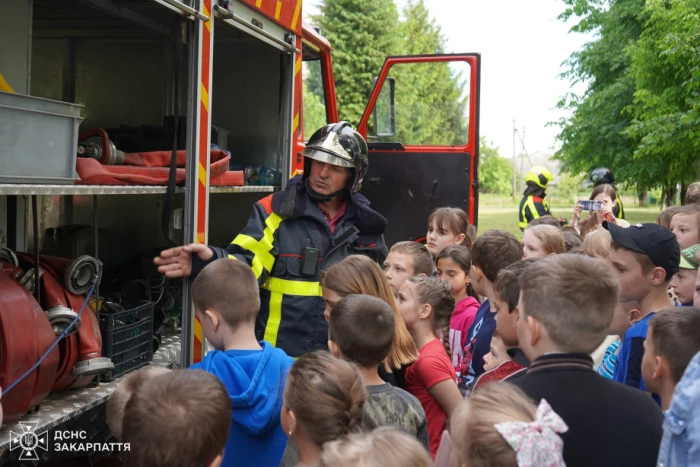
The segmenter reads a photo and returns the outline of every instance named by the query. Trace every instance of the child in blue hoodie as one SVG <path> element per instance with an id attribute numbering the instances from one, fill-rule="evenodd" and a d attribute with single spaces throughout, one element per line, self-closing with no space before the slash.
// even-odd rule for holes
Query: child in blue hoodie
<path id="1" fill-rule="evenodd" d="M 275 348 L 268 342 L 256 340 L 254 329 L 256 316 L 260 308 L 259 288 L 255 275 L 246 263 L 228 259 L 219 259 L 206 266 L 192 284 L 191 293 L 195 309 L 195 313 L 201 324 L 204 335 L 216 350 L 209 352 L 201 363 L 194 364 L 191 368 L 204 370 L 217 376 L 224 384 L 231 399 L 232 421 L 229 437 L 225 448 L 222 466 L 251 467 L 279 465 L 287 443 L 287 438 L 280 425 L 280 414 L 287 375 L 294 361 L 280 349 Z"/>

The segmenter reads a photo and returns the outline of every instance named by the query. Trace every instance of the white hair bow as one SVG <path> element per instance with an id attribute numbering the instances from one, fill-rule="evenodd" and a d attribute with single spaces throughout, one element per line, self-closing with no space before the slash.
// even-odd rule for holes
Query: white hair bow
<path id="1" fill-rule="evenodd" d="M 496 429 L 516 452 L 517 463 L 519 467 L 566 467 L 562 456 L 563 442 L 557 434 L 568 431 L 568 427 L 559 415 L 555 413 L 546 401 L 542 398 L 536 412 L 536 420 L 532 422 L 507 422 L 495 424 Z"/>

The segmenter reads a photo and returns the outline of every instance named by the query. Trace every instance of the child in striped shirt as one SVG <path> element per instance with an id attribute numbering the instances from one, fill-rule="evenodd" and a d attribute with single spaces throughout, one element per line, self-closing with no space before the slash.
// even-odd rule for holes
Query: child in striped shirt
<path id="1" fill-rule="evenodd" d="M 619 336 L 619 339 L 610 344 L 607 348 L 597 371 L 601 375 L 609 379 L 613 379 L 619 351 L 625 332 L 640 319 L 639 305 L 637 301 L 631 301 L 627 302 L 618 302 L 612 321 L 609 328 L 609 335 Z"/>

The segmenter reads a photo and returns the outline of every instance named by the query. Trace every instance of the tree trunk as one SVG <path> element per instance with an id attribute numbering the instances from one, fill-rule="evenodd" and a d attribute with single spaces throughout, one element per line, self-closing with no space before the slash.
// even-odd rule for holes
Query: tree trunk
<path id="1" fill-rule="evenodd" d="M 648 190 L 646 189 L 642 189 L 639 193 L 638 195 L 639 207 L 647 207 L 648 205 Z"/>
<path id="2" fill-rule="evenodd" d="M 684 180 L 682 183 L 681 181 L 680 196 L 680 203 L 681 205 L 685 205 L 685 201 L 686 193 L 688 186 L 688 185 Z"/>
<path id="3" fill-rule="evenodd" d="M 676 203 L 677 185 L 675 184 L 671 184 L 668 189 L 669 206 L 677 204 Z"/>

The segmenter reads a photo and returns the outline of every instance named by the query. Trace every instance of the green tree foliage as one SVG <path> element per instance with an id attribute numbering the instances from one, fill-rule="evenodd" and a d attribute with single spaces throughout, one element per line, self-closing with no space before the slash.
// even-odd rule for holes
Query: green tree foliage
<path id="1" fill-rule="evenodd" d="M 563 0 L 567 7 L 560 19 L 579 18 L 573 32 L 596 32 L 595 39 L 567 60 L 569 70 L 562 76 L 589 83 L 586 92 L 582 96 L 567 95 L 560 101 L 559 107 L 572 110 L 571 118 L 559 121 L 562 147 L 557 156 L 563 163 L 563 169 L 575 173 L 586 172 L 597 166 L 607 166 L 613 170 L 618 180 L 635 184 L 639 190 L 661 186 L 668 195 L 673 192 L 672 186 L 695 179 L 698 174 L 698 152 L 700 148 L 700 0 Z"/>
<path id="2" fill-rule="evenodd" d="M 305 140 L 308 140 L 313 133 L 324 125 L 326 124 L 326 113 L 325 106 L 320 96 L 315 93 L 309 91 L 309 87 L 306 78 L 303 83 L 303 133 Z"/>
<path id="3" fill-rule="evenodd" d="M 321 28 L 323 34 L 333 46 L 333 64 L 339 112 L 341 118 L 357 124 L 365 108 L 372 85 L 372 81 L 379 71 L 387 55 L 394 55 L 399 52 L 398 13 L 393 0 L 323 0 L 319 6 L 320 14 L 312 20 Z M 315 77 L 310 77 L 310 90 L 320 96 L 320 77 L 317 72 Z"/>
<path id="4" fill-rule="evenodd" d="M 479 183 L 479 192 L 502 194 L 510 193 L 512 189 L 512 178 L 513 170 L 511 161 L 499 155 L 498 149 L 489 145 L 484 137 L 480 137 Z"/>

